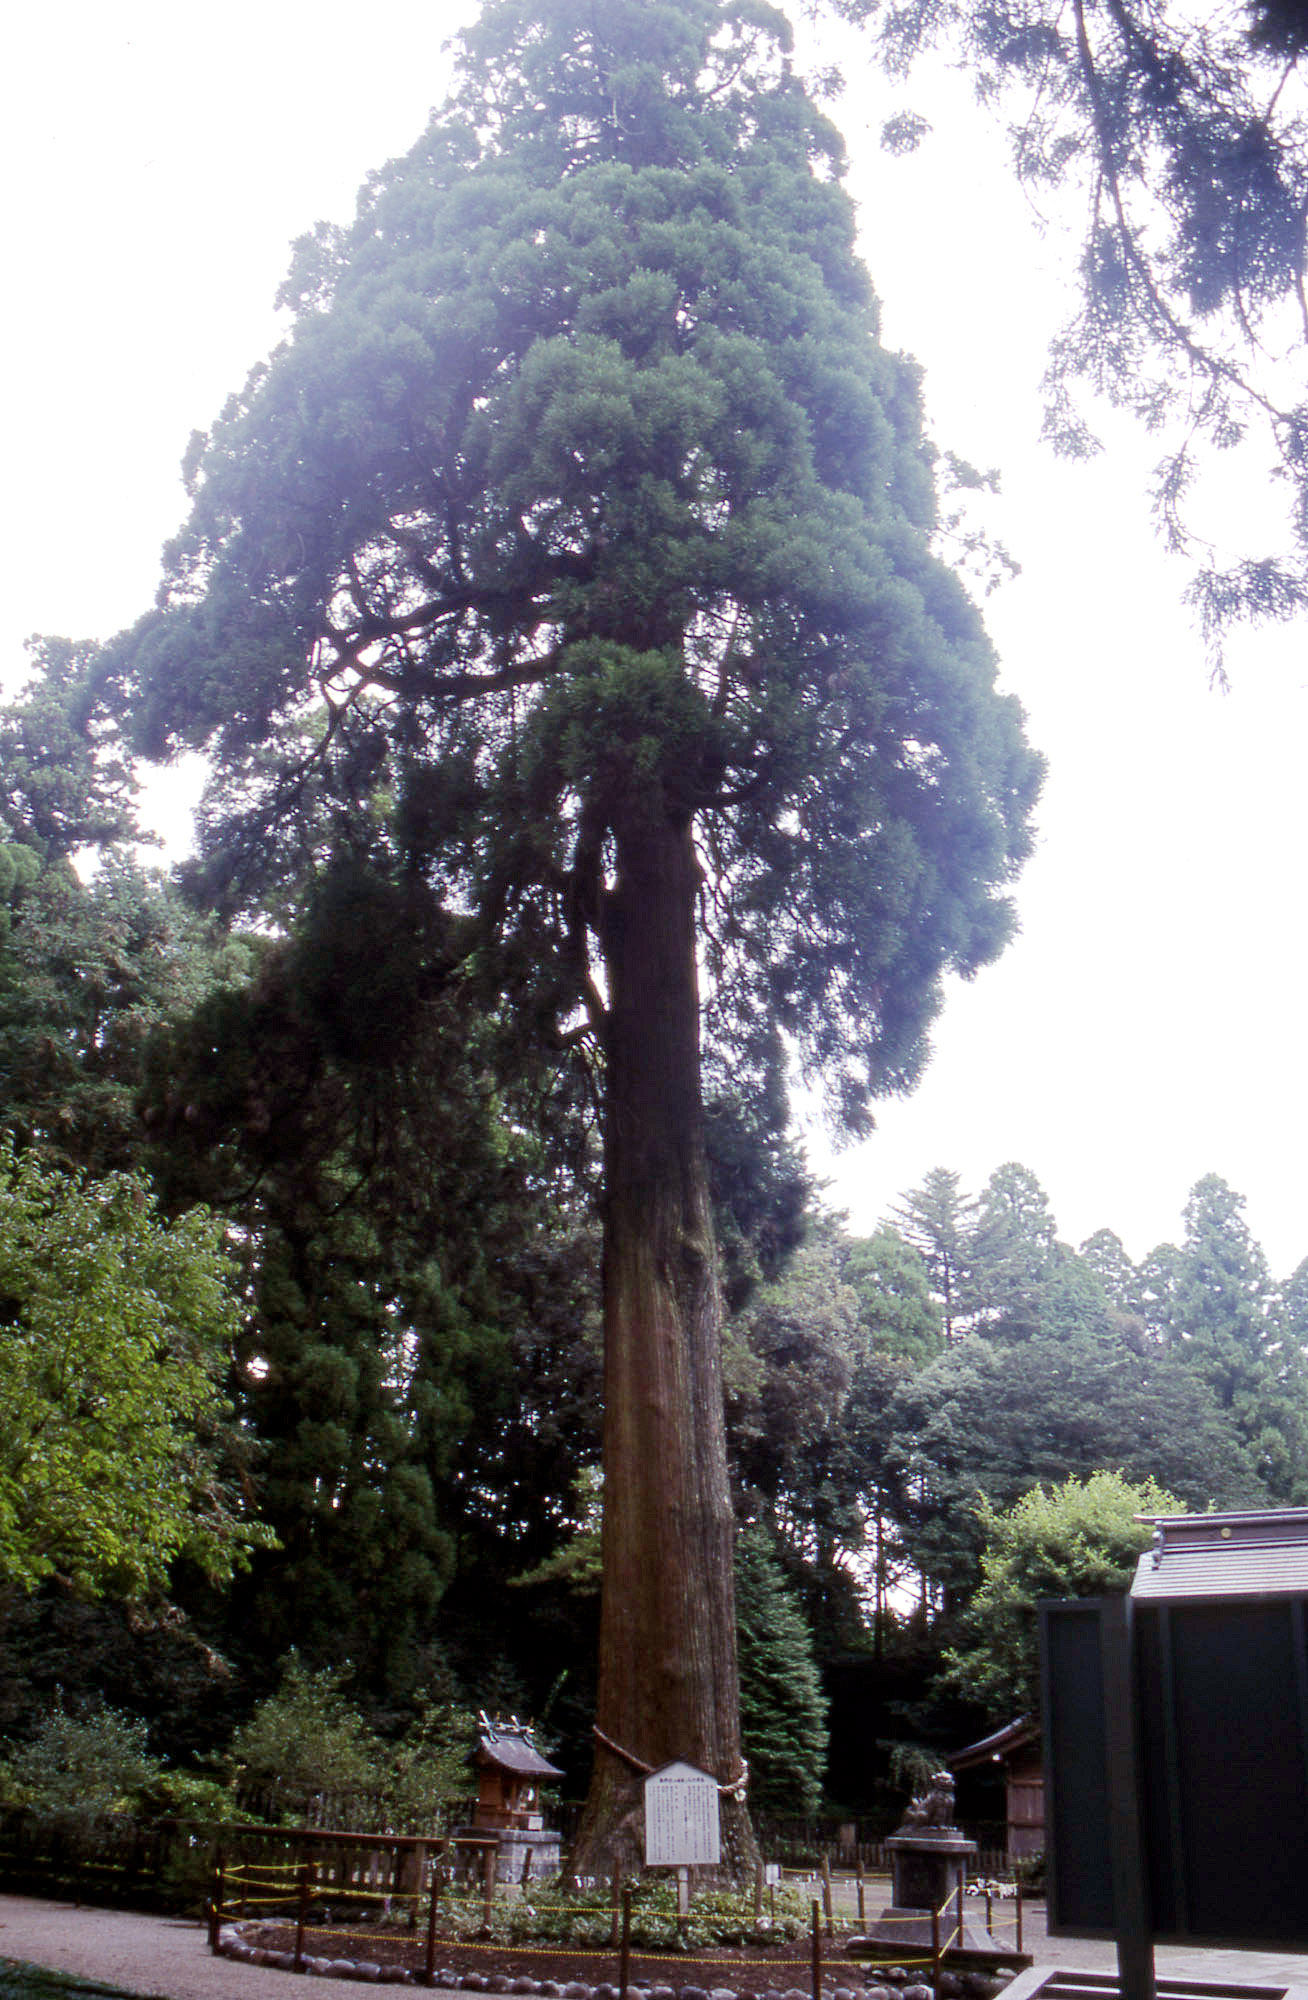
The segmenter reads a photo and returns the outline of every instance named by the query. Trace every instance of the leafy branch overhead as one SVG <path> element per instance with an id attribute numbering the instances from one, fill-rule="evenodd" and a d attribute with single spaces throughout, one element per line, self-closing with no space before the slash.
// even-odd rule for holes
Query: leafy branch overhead
<path id="1" fill-rule="evenodd" d="M 1163 0 L 1008 0 L 980 7 L 966 0 L 833 0 L 837 13 L 867 25 L 880 61 L 901 80 L 928 49 L 940 49 L 963 66 L 1008 128 L 1014 168 L 1040 217 L 1076 231 L 1075 302 L 1052 346 L 1046 381 L 1046 432 L 1060 452 L 1081 458 L 1099 449 L 1085 392 L 1131 411 L 1164 441 L 1151 497 L 1164 540 L 1194 565 L 1188 593 L 1219 658 L 1222 636 L 1236 620 L 1290 617 L 1308 606 L 1308 407 L 1303 388 L 1307 335 L 1308 109 L 1301 63 L 1308 45 L 1303 10 L 1285 0 L 1191 7 Z M 1209 452 L 1232 453 L 1247 445 L 1252 479 L 1278 481 L 1285 527 L 1266 546 L 1224 550 L 1208 541 L 1201 486 Z M 931 128 L 916 110 L 902 109 L 886 124 L 885 141 L 894 151 L 917 146 Z"/>

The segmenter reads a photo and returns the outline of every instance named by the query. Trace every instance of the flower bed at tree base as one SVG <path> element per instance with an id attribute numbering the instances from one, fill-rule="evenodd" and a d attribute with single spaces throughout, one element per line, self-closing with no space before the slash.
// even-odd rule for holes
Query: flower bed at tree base
<path id="1" fill-rule="evenodd" d="M 612 1947 L 507 1946 L 439 1939 L 433 1981 L 438 1988 L 542 1996 L 542 2000 L 618 2000 L 617 1953 Z M 647 2000 L 812 2000 L 811 1947 L 807 1940 L 787 1940 L 766 1953 L 721 1947 L 676 1954 L 631 1951 L 629 1985 Z M 305 1970 L 318 1974 L 383 1983 L 424 1984 L 426 1938 L 407 1930 L 308 1926 L 305 1935 Z M 938 1997 L 930 1984 L 930 1965 L 921 1961 L 875 1967 L 840 1955 L 838 1946 L 823 1939 L 822 2000 L 994 2000 L 1008 1977 L 944 1971 Z M 264 1966 L 293 1968 L 295 1931 L 292 1925 L 251 1922 L 223 1927 L 219 1949 L 228 1956 Z"/>

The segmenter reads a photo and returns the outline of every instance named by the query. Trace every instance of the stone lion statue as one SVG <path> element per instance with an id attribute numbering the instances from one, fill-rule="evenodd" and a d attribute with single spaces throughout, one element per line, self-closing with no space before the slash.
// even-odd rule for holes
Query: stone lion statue
<path id="1" fill-rule="evenodd" d="M 945 1769 L 933 1773 L 929 1790 L 911 1801 L 907 1809 L 902 1825 L 904 1829 L 950 1828 L 954 1822 L 955 1791 L 953 1775 Z"/>

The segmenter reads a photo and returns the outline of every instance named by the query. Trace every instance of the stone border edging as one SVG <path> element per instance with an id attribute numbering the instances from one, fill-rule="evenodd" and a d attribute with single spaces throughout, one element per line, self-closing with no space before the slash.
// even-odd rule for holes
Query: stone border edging
<path id="1" fill-rule="evenodd" d="M 537 1996 L 539 2000 L 619 2000 L 619 1988 L 611 1983 L 560 1982 L 520 1976 L 502 1977 L 444 1967 L 436 1971 L 431 1985 L 437 1989 L 485 1993 Z M 639 2000 L 812 2000 L 809 1988 L 733 1989 L 632 1982 L 628 1992 Z M 304 1973 L 373 1983 L 426 1985 L 412 1968 L 351 1959 L 305 1954 L 302 1962 Z M 888 1967 L 877 1982 L 868 1981 L 857 1988 L 840 1984 L 830 1991 L 829 2000 L 938 2000 L 934 1988 L 900 1967 Z M 228 1924 L 219 1928 L 217 1953 L 236 1961 L 290 1971 L 296 1969 L 293 1951 L 251 1945 L 244 1936 L 246 1926 Z M 1000 1983 L 983 1974 L 943 1974 L 939 2000 L 993 2000 Z"/>

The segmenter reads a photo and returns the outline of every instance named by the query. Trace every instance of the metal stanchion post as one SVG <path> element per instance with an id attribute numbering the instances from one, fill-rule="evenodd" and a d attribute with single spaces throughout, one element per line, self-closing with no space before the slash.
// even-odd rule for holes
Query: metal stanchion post
<path id="1" fill-rule="evenodd" d="M 217 1955 L 225 1895 L 225 1859 L 221 1847 L 215 1857 L 214 1890 L 210 1905 L 209 1944 L 212 1953 Z"/>
<path id="2" fill-rule="evenodd" d="M 861 1930 L 866 1927 L 865 1894 L 865 1880 L 861 1849 L 856 1851 L 856 1873 L 858 1916 Z"/>
<path id="3" fill-rule="evenodd" d="M 1023 1948 L 1023 1905 L 1021 1881 L 1019 1877 L 1015 1882 L 1016 1896 L 1016 1948 L 1020 1953 Z"/>
<path id="4" fill-rule="evenodd" d="M 619 2000 L 627 2000 L 630 1972 L 631 1888 L 625 1885 L 622 1890 L 622 1909 L 621 1940 L 619 1964 Z"/>
<path id="5" fill-rule="evenodd" d="M 833 1936 L 833 1915 L 832 1882 L 830 1860 L 827 1851 L 823 1849 L 820 1860 L 821 1877 L 823 1888 L 823 1903 L 827 1937 Z"/>
<path id="6" fill-rule="evenodd" d="M 485 1847 L 483 1873 L 484 1927 L 488 1932 L 493 1928 L 495 1880 L 496 1882 L 497 1845 L 492 1843 Z"/>
<path id="7" fill-rule="evenodd" d="M 932 1911 L 932 1982 L 935 1992 L 939 1992 L 942 1963 L 939 1910 L 933 1906 Z"/>
<path id="8" fill-rule="evenodd" d="M 985 1891 L 985 1918 L 987 1933 L 992 1940 L 994 1936 L 993 1909 L 993 1901 L 992 1892 L 988 1884 Z"/>
<path id="9" fill-rule="evenodd" d="M 304 1946 L 310 1891 L 310 1864 L 306 1861 L 300 1865 L 297 1904 L 297 1914 L 293 1970 L 297 1973 L 304 1973 Z"/>
<path id="10" fill-rule="evenodd" d="M 957 1943 L 960 1948 L 963 1946 L 965 1933 L 964 1926 L 964 1885 L 962 1872 L 960 1868 L 957 1892 Z"/>
<path id="11" fill-rule="evenodd" d="M 811 1949 L 812 2000 L 821 2000 L 821 1920 L 819 1903 L 815 1898 L 811 1905 L 812 1936 Z"/>
<path id="12" fill-rule="evenodd" d="M 439 1858 L 434 1858 L 431 1863 L 430 1890 L 423 1983 L 429 1987 L 434 1984 L 440 1873 L 441 1866 Z"/>

